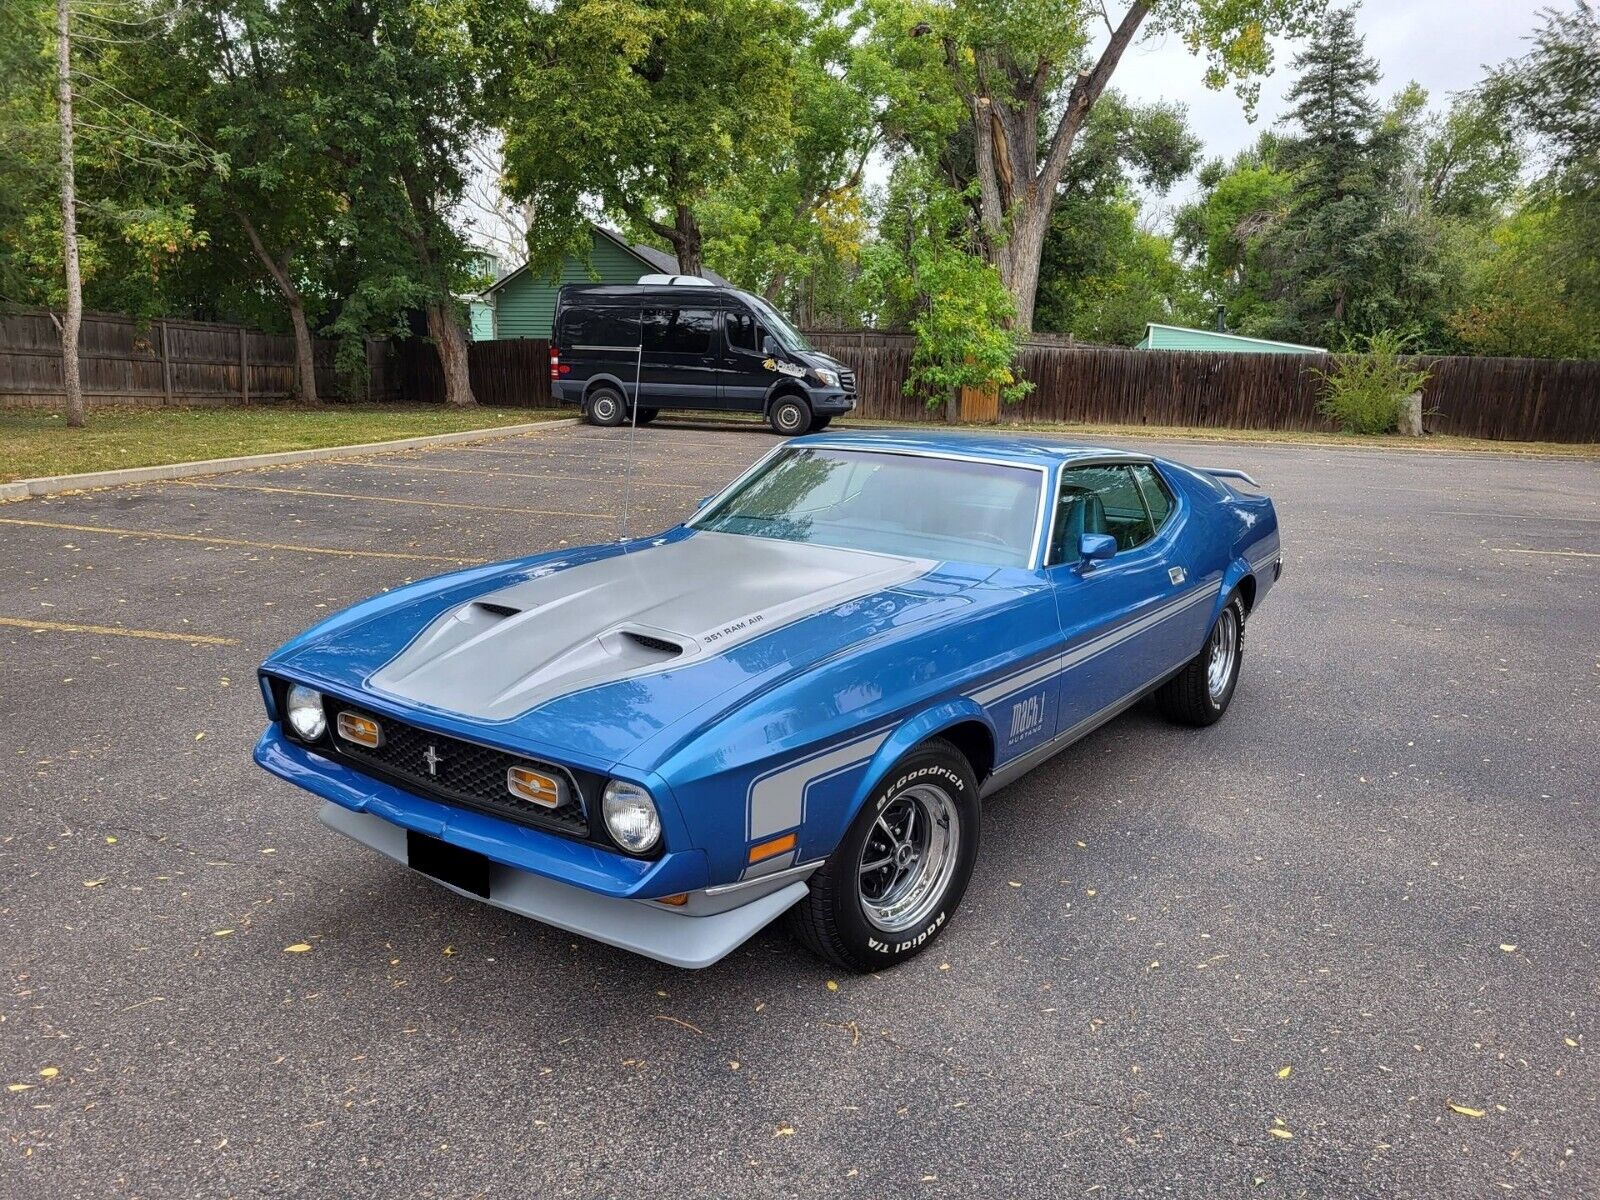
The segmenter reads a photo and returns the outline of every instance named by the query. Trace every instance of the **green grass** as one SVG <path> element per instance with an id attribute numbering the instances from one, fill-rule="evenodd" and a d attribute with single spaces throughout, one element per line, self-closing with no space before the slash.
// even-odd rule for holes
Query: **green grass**
<path id="1" fill-rule="evenodd" d="M 197 409 L 90 408 L 84 429 L 70 429 L 60 413 L 0 410 L 0 482 L 44 476 L 70 474 L 294 450 L 368 443 L 434 434 L 492 428 L 573 415 L 553 409 L 411 407 L 343 404 L 316 408 L 273 407 Z"/>

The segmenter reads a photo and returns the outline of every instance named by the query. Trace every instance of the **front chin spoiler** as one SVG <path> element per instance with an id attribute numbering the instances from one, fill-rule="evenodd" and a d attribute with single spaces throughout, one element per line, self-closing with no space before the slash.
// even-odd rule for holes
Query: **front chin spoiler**
<path id="1" fill-rule="evenodd" d="M 689 915 L 651 902 L 606 896 L 496 862 L 491 862 L 490 895 L 486 898 L 440 883 L 453 892 L 585 937 L 679 967 L 695 969 L 712 966 L 808 894 L 808 885 L 801 879 L 733 909 L 704 916 Z M 406 829 L 369 813 L 355 812 L 331 802 L 323 802 L 317 818 L 328 827 L 403 864 L 407 862 Z"/>

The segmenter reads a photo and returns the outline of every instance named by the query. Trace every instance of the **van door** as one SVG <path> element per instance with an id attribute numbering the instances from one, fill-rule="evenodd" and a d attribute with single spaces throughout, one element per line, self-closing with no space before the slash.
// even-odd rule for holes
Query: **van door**
<path id="1" fill-rule="evenodd" d="M 642 312 L 643 338 L 640 390 L 640 406 L 662 409 L 716 409 L 722 402 L 719 377 L 722 357 L 716 336 L 718 331 L 717 310 L 709 307 L 657 307 L 646 307 Z"/>
<path id="2" fill-rule="evenodd" d="M 721 380 L 725 408 L 737 411 L 762 413 L 767 392 L 776 377 L 775 372 L 764 365 L 768 356 L 761 349 L 764 332 L 760 323 L 753 313 L 741 308 L 728 309 L 723 315 L 723 354 Z"/>

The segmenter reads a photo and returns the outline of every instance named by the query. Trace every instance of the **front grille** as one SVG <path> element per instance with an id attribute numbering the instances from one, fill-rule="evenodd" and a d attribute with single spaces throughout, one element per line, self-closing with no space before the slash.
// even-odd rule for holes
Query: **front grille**
<path id="1" fill-rule="evenodd" d="M 840 381 L 842 389 L 848 394 L 854 395 L 856 391 L 856 376 L 854 372 L 848 371 L 840 371 Z"/>
<path id="2" fill-rule="evenodd" d="M 447 803 L 473 808 L 520 823 L 582 837 L 590 835 L 583 795 L 573 774 L 563 768 L 481 745 L 421 730 L 394 719 L 369 712 L 330 697 L 327 707 L 331 726 L 341 710 L 376 721 L 383 730 L 383 743 L 374 750 L 359 746 L 334 733 L 330 737 L 337 755 L 354 768 L 384 778 L 418 794 Z M 511 794 L 506 786 L 508 768 L 521 765 L 564 780 L 569 796 L 559 808 L 548 809 Z"/>

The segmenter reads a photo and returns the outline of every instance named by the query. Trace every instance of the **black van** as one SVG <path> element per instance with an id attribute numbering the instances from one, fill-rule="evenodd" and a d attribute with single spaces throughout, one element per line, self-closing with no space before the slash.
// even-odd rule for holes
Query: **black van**
<path id="1" fill-rule="evenodd" d="M 550 352 L 551 391 L 556 402 L 580 405 L 585 419 L 598 426 L 626 424 L 637 379 L 637 422 L 643 425 L 665 410 L 698 410 L 760 413 L 777 433 L 790 436 L 818 430 L 855 407 L 855 375 L 839 362 L 813 349 L 802 334 L 764 300 L 739 290 L 675 276 L 681 282 L 628 285 L 564 285 L 558 293 Z"/>

